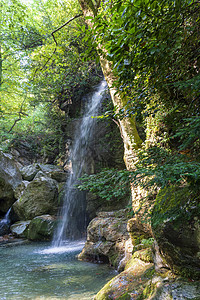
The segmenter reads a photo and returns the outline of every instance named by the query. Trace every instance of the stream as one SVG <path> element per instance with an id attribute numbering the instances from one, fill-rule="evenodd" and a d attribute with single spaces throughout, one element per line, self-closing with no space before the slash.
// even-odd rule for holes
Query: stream
<path id="1" fill-rule="evenodd" d="M 62 247 L 54 248 L 48 243 L 36 243 L 30 242 L 19 244 L 5 244 L 0 246 L 0 299 L 7 299 L 11 300 L 24 299 L 46 299 L 50 300 L 57 299 L 91 300 L 96 293 L 103 287 L 103 285 L 117 273 L 107 265 L 95 264 L 87 262 L 78 261 L 75 256 L 83 249 L 84 241 L 73 242 L 67 241 Z"/>

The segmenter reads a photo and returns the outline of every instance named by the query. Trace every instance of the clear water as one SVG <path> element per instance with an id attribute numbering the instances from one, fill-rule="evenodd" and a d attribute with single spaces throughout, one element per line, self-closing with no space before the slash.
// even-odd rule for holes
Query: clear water
<path id="1" fill-rule="evenodd" d="M 30 243 L 18 245 L 5 245 L 0 247 L 0 299 L 46 299 L 51 300 L 55 299 L 82 300 L 86 300 L 93 299 L 93 297 L 109 279 L 114 276 L 115 272 L 106 265 L 101 265 L 78 261 L 75 256 L 81 251 L 84 242 L 67 242 L 61 248 L 51 248 L 49 244 L 45 243 Z"/>

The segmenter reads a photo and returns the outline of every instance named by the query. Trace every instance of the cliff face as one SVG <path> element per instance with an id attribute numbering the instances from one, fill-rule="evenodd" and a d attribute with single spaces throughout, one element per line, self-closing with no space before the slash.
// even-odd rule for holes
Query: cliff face
<path id="1" fill-rule="evenodd" d="M 192 104 L 197 108 L 197 98 L 191 100 L 193 96 L 188 94 L 185 90 L 180 93 L 179 89 L 167 87 L 158 87 L 159 92 L 150 99 L 149 107 L 156 105 L 156 109 L 148 115 L 145 120 L 143 146 L 141 137 L 138 133 L 138 127 L 132 113 L 118 119 L 124 146 L 124 159 L 127 169 L 134 172 L 138 167 L 138 161 L 142 159 L 139 168 L 147 176 L 137 173 L 141 181 L 136 179 L 131 185 L 132 195 L 132 205 L 134 214 L 133 223 L 134 229 L 131 233 L 133 248 L 133 252 L 136 256 L 137 246 L 141 244 L 142 239 L 152 237 L 156 240 L 153 249 L 156 271 L 170 269 L 175 276 L 183 276 L 194 280 L 200 278 L 199 233 L 199 211 L 198 164 L 199 138 L 197 144 L 181 152 L 181 141 L 184 146 L 184 137 L 180 138 L 181 134 L 187 133 L 185 137 L 192 141 L 191 133 L 179 125 L 185 118 L 193 116 Z M 99 43 L 98 48 L 102 70 L 109 86 L 111 97 L 117 113 L 126 107 L 128 103 L 125 93 L 121 93 L 116 87 L 117 77 L 117 71 L 113 68 L 112 64 L 106 57 L 107 50 Z M 108 290 L 98 294 L 96 299 L 137 299 L 127 282 L 126 277 L 127 290 L 115 295 L 113 291 L 119 287 L 120 282 L 114 288 L 113 281 Z M 79 0 L 83 12 L 88 26 L 92 27 L 91 18 L 102 13 L 97 10 L 99 3 L 85 0 Z M 165 287 L 158 294 L 158 298 L 150 298 L 159 283 L 151 284 L 150 293 L 140 291 L 135 292 L 142 295 L 140 299 L 162 299 Z M 192 131 L 199 121 L 198 117 L 192 121 L 188 119 L 187 127 L 193 124 Z M 177 297 L 171 292 L 166 292 L 166 299 Z M 141 148 L 144 153 L 143 158 L 137 150 Z M 194 294 L 199 293 L 194 286 Z M 126 13 L 126 9 L 123 10 L 122 16 Z M 188 68 L 183 66 L 183 72 Z M 178 298 L 182 299 L 180 291 Z M 186 105 L 190 99 L 190 106 Z M 187 59 L 192 61 L 190 55 Z M 179 46 L 184 48 L 186 44 Z M 123 77 L 124 86 L 126 81 Z M 183 158 L 182 154 L 188 155 Z M 119 9 L 116 4 L 115 9 Z M 172 58 L 172 63 L 176 63 Z M 155 77 L 159 76 L 156 72 Z M 150 77 L 150 81 L 154 79 Z"/>

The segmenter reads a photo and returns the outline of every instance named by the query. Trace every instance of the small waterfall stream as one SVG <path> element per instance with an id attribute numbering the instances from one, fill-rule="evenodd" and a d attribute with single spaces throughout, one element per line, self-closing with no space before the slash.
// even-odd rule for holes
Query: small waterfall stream
<path id="1" fill-rule="evenodd" d="M 7 212 L 4 217 L 0 222 L 0 235 L 3 235 L 9 232 L 10 218 L 11 207 Z"/>
<path id="2" fill-rule="evenodd" d="M 63 206 L 60 215 L 61 219 L 55 232 L 53 240 L 53 247 L 61 247 L 66 239 L 74 239 L 81 238 L 83 233 L 86 229 L 85 214 L 86 205 L 84 197 L 84 193 L 77 190 L 74 186 L 78 183 L 78 179 L 84 173 L 87 167 L 86 164 L 86 160 L 88 156 L 88 150 L 89 144 L 92 138 L 93 134 L 94 123 L 96 120 L 93 116 L 97 115 L 99 109 L 103 98 L 103 93 L 106 88 L 106 82 L 102 81 L 97 87 L 95 91 L 89 98 L 81 120 L 76 129 L 75 137 L 71 152 L 72 170 L 66 183 L 65 192 L 65 196 Z"/>

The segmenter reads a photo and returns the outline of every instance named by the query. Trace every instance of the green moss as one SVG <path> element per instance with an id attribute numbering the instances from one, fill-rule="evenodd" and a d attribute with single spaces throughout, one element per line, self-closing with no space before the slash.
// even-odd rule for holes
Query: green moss
<path id="1" fill-rule="evenodd" d="M 118 254 L 116 253 L 112 253 L 114 254 L 109 255 L 109 260 L 111 265 L 116 268 L 118 265 Z"/>
<path id="2" fill-rule="evenodd" d="M 145 262 L 153 263 L 153 257 L 151 248 L 148 248 L 134 252 L 133 257 L 136 258 L 137 258 Z"/>
<path id="3" fill-rule="evenodd" d="M 145 236 L 146 235 L 135 232 L 129 232 L 133 246 L 136 246 L 140 244 L 143 239 L 145 239 Z"/>
<path id="4" fill-rule="evenodd" d="M 112 280 L 110 280 L 97 294 L 94 298 L 94 300 L 110 300 L 110 296 L 109 298 L 108 293 L 110 290 L 111 289 L 110 284 Z"/>
<path id="5" fill-rule="evenodd" d="M 200 220 L 200 197 L 198 192 L 186 186 L 184 187 L 168 187 L 160 191 L 156 199 L 155 206 L 152 215 L 152 229 L 162 254 L 163 261 L 169 266 L 174 273 L 186 278 L 199 279 L 200 277 L 200 273 L 198 253 L 199 246 L 198 231 Z"/>
<path id="6" fill-rule="evenodd" d="M 130 294 L 128 293 L 126 293 L 124 294 L 119 297 L 118 296 L 118 300 L 130 300 L 131 298 Z"/>
<path id="7" fill-rule="evenodd" d="M 193 191 L 187 187 L 181 187 L 183 188 L 173 186 L 171 187 L 167 187 L 163 189 L 158 193 L 152 215 L 151 221 L 154 228 L 158 227 L 161 224 L 166 220 L 171 219 L 175 219 L 179 218 L 180 222 L 188 220 L 192 217 L 193 213 L 200 215 L 200 210 L 199 195 L 196 195 L 194 191 Z M 187 210 L 192 208 L 189 213 Z"/>
<path id="8" fill-rule="evenodd" d="M 142 293 L 137 299 L 138 300 L 148 299 L 153 295 L 156 288 L 156 284 L 152 284 L 152 282 L 146 286 Z"/>

